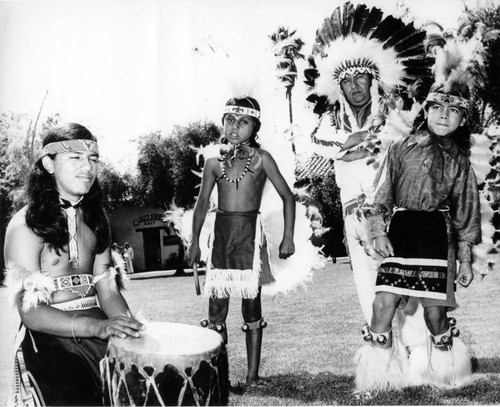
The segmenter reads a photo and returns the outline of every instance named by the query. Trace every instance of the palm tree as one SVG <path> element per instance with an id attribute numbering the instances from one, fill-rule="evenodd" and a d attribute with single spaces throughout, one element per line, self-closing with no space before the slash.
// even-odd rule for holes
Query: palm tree
<path id="1" fill-rule="evenodd" d="M 289 113 L 290 125 L 293 126 L 292 95 L 292 90 L 294 86 L 297 75 L 297 67 L 295 61 L 297 58 L 304 59 L 304 55 L 300 53 L 301 48 L 303 47 L 304 43 L 300 38 L 294 37 L 296 30 L 290 31 L 288 27 L 278 27 L 278 29 L 272 34 L 269 37 L 273 45 L 273 52 L 278 60 L 276 66 L 278 79 L 285 84 L 285 95 L 289 105 Z"/>

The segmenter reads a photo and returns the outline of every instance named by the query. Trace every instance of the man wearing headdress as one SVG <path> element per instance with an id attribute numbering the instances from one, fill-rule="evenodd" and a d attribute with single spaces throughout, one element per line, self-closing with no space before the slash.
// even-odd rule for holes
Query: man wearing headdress
<path id="1" fill-rule="evenodd" d="M 375 284 L 379 262 L 368 255 L 374 251 L 370 244 L 370 230 L 360 216 L 359 210 L 367 196 L 371 194 L 374 177 L 379 161 L 391 138 L 396 137 L 397 127 L 405 127 L 412 113 L 407 109 L 416 101 L 404 94 L 409 85 L 421 77 L 430 76 L 431 59 L 426 56 L 424 44 L 425 34 L 391 16 L 383 17 L 381 10 L 374 8 L 370 10 L 363 4 L 354 7 L 350 2 L 338 7 L 317 32 L 310 62 L 311 67 L 305 73 L 312 91 L 307 99 L 315 104 L 314 111 L 319 114 L 319 122 L 311 137 L 317 154 L 333 159 L 336 179 L 343 208 L 346 244 L 352 267 L 362 311 L 367 323 L 371 321 Z M 407 347 L 426 339 L 419 330 L 425 327 L 420 309 L 410 304 L 405 316 L 401 312 L 399 326 L 403 342 Z M 366 324 L 363 330 L 366 340 Z"/>

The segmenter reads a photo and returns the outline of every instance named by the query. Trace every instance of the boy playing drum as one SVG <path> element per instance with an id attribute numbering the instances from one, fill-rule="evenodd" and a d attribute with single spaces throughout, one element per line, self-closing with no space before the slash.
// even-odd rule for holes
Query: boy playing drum
<path id="1" fill-rule="evenodd" d="M 111 335 L 123 338 L 128 336 L 137 337 L 144 326 L 133 317 L 125 300 L 117 288 L 116 271 L 111 264 L 109 223 L 102 207 L 102 192 L 96 178 L 99 154 L 96 138 L 84 127 L 73 122 L 50 129 L 44 138 L 42 154 L 31 171 L 27 190 L 28 204 L 13 216 L 7 229 L 5 243 L 5 257 L 7 264 L 6 282 L 16 299 L 16 303 L 22 323 L 16 343 L 13 405 L 102 405 L 104 394 L 98 365 L 107 350 L 107 340 Z"/>

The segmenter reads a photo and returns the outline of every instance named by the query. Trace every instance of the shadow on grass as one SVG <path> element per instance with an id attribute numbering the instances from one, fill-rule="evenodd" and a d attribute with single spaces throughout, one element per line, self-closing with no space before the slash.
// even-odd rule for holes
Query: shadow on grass
<path id="1" fill-rule="evenodd" d="M 472 358 L 473 371 L 476 373 L 500 373 L 500 358 L 482 358 L 478 359 L 476 358 Z"/>
<path id="2" fill-rule="evenodd" d="M 337 375 L 327 372 L 314 375 L 304 372 L 302 373 L 270 376 L 271 383 L 264 387 L 246 387 L 241 384 L 231 387 L 231 392 L 239 401 L 236 405 L 260 405 L 275 405 L 277 399 L 283 399 L 284 403 L 279 405 L 399 405 L 445 405 L 498 404 L 500 400 L 500 378 L 494 375 L 486 378 L 476 378 L 473 385 L 462 389 L 450 390 L 441 390 L 430 386 L 412 387 L 400 391 L 382 392 L 371 397 L 357 398 L 353 395 L 354 385 L 354 380 L 353 376 Z"/>

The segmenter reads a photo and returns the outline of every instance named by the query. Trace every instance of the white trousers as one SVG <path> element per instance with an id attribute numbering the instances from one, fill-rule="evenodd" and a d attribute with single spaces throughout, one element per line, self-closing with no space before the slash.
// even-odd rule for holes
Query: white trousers
<path id="1" fill-rule="evenodd" d="M 353 213 L 344 218 L 345 235 L 347 240 L 349 254 L 360 305 L 364 318 L 369 325 L 372 317 L 372 306 L 375 295 L 375 285 L 379 263 L 367 254 L 361 244 L 360 236 L 363 236 L 362 225 Z"/>

